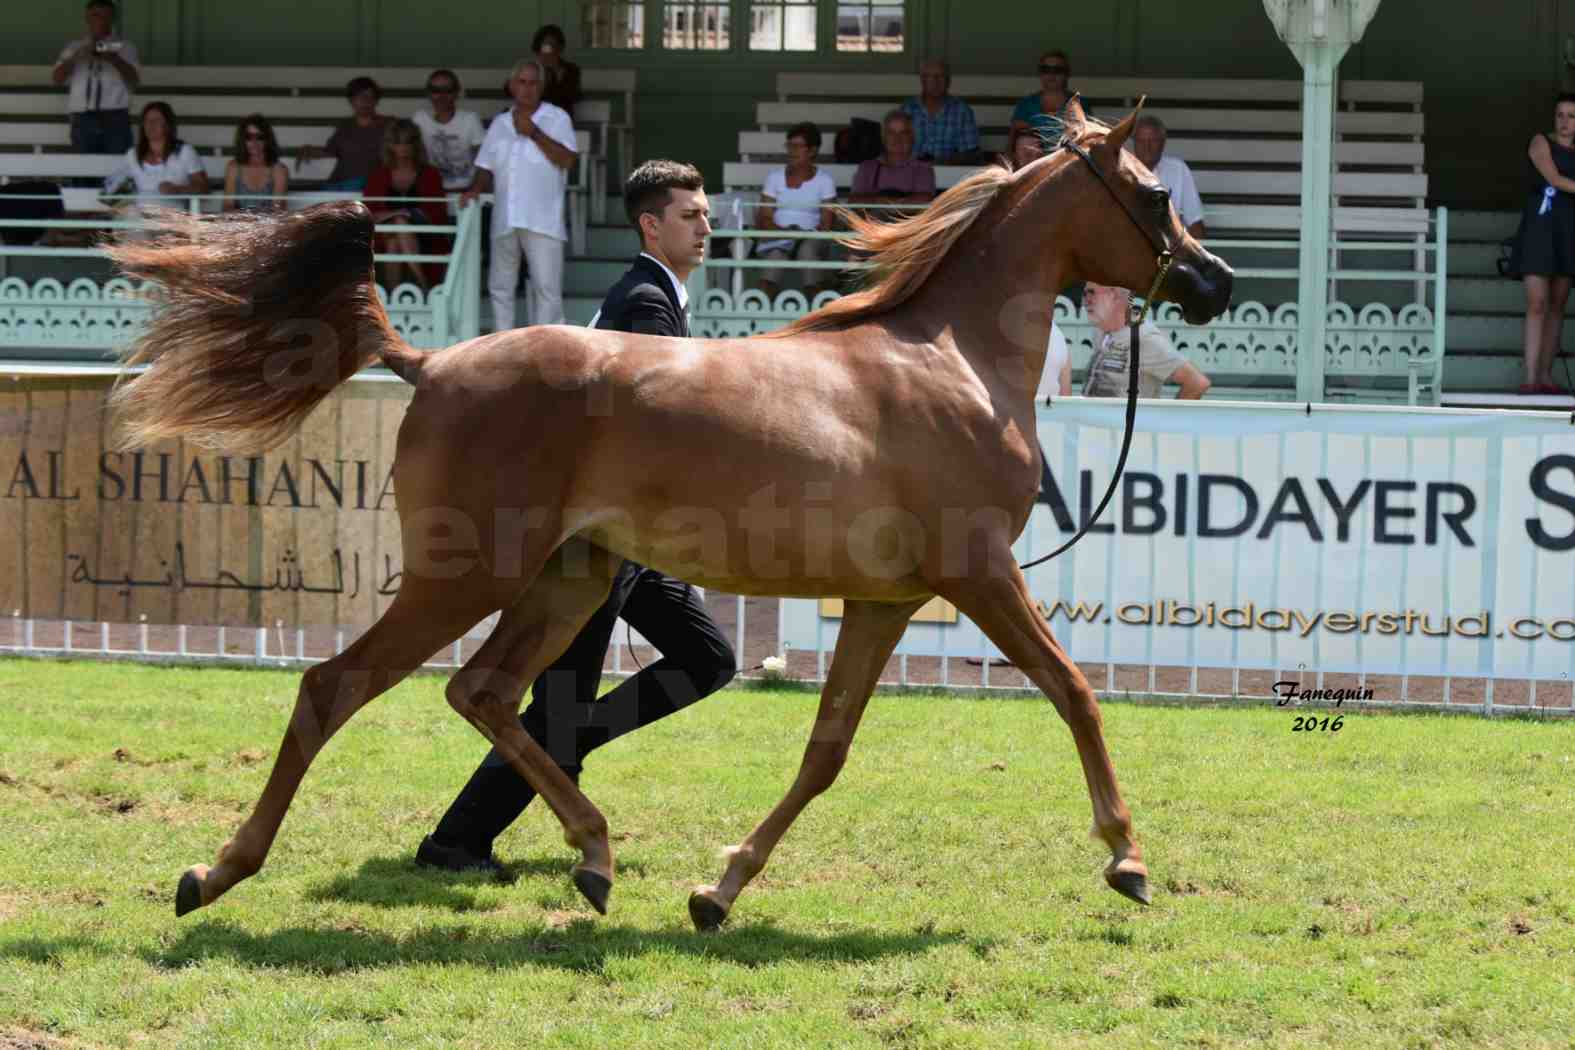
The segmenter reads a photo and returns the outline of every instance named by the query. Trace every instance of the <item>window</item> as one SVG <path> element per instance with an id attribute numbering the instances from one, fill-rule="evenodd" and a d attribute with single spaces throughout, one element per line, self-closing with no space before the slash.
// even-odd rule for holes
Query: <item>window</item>
<path id="1" fill-rule="evenodd" d="M 750 31 L 748 47 L 752 51 L 815 51 L 816 45 L 817 3 L 813 0 L 769 0 L 769 2 L 750 2 Z"/>
<path id="2" fill-rule="evenodd" d="M 725 3 L 685 3 L 663 2 L 662 44 L 667 49 L 680 50 L 726 51 L 732 48 L 731 4 Z"/>
<path id="3" fill-rule="evenodd" d="M 905 5 L 886 3 L 853 3 L 839 2 L 837 6 L 837 31 L 836 50 L 840 52 L 902 52 L 905 47 Z"/>
<path id="4" fill-rule="evenodd" d="M 580 46 L 590 49 L 639 50 L 650 40 L 662 49 L 680 51 L 752 53 L 904 53 L 910 45 L 907 35 L 908 0 L 850 2 L 846 0 L 717 0 L 707 3 L 684 0 L 579 0 L 582 33 Z"/>
<path id="5" fill-rule="evenodd" d="M 644 47 L 644 32 L 645 4 L 638 2 L 612 2 L 608 0 L 582 0 L 582 46 L 590 48 L 639 50 Z"/>

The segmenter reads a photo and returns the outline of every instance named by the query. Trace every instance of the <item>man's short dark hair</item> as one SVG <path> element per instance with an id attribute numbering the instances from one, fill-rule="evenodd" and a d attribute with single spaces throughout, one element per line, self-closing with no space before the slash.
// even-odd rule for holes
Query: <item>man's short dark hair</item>
<path id="1" fill-rule="evenodd" d="M 802 138 L 811 149 L 818 150 L 822 142 L 822 136 L 818 126 L 808 121 L 795 124 L 787 129 L 785 139 Z"/>
<path id="2" fill-rule="evenodd" d="M 116 3 L 112 0 L 88 0 L 85 6 L 85 10 L 91 10 L 95 8 L 106 8 L 111 12 L 112 16 L 116 14 L 118 10 Z"/>
<path id="3" fill-rule="evenodd" d="M 380 99 L 382 94 L 380 87 L 374 79 L 368 76 L 358 76 L 349 80 L 346 86 L 346 99 L 353 99 L 356 95 L 369 90 L 374 94 L 375 98 Z"/>
<path id="4" fill-rule="evenodd" d="M 638 229 L 640 215 L 648 213 L 660 216 L 671 198 L 671 189 L 700 190 L 704 188 L 703 176 L 693 165 L 665 159 L 654 159 L 642 163 L 625 179 L 624 194 L 626 213 L 631 223 Z"/>
<path id="5" fill-rule="evenodd" d="M 439 78 L 445 78 L 454 85 L 456 93 L 463 87 L 460 79 L 453 70 L 445 68 L 440 68 L 431 72 L 428 77 L 425 85 L 430 88 L 433 82 Z"/>
<path id="6" fill-rule="evenodd" d="M 562 53 L 566 48 L 566 37 L 563 29 L 555 24 L 546 24 L 539 28 L 533 36 L 531 47 L 533 53 L 540 50 L 544 42 L 550 38 L 554 41 L 556 50 Z"/>
<path id="7" fill-rule="evenodd" d="M 1156 115 L 1146 113 L 1139 115 L 1134 125 L 1134 130 L 1147 127 L 1157 131 L 1163 136 L 1168 137 L 1168 127 L 1161 118 Z"/>

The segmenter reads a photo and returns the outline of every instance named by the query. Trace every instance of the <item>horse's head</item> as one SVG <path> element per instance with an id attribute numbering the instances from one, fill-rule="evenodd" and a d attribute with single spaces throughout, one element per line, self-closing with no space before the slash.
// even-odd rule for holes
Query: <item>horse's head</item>
<path id="1" fill-rule="evenodd" d="M 1169 250 L 1173 262 L 1159 289 L 1157 300 L 1177 302 L 1189 324 L 1203 324 L 1222 313 L 1230 303 L 1234 271 L 1186 233 L 1163 185 L 1135 155 L 1122 148 L 1132 133 L 1140 107 L 1110 130 L 1086 119 L 1076 97 L 1067 106 L 1065 140 L 1080 157 L 1060 169 L 1068 187 L 1077 186 L 1074 206 L 1082 218 L 1073 227 L 1076 233 L 1074 267 L 1078 277 L 1147 294 L 1157 276 L 1160 251 Z"/>

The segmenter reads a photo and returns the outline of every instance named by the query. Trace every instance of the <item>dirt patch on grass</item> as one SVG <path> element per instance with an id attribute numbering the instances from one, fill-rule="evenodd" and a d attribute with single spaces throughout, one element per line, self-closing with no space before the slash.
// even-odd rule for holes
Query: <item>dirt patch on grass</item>
<path id="1" fill-rule="evenodd" d="M 137 800 L 127 797 L 94 793 L 89 796 L 94 806 L 102 813 L 110 815 L 124 815 L 132 813 L 138 809 L 139 804 Z"/>
<path id="2" fill-rule="evenodd" d="M 1191 879 L 1168 878 L 1165 884 L 1165 890 L 1172 895 L 1181 896 L 1230 897 L 1239 896 L 1233 886 L 1200 883 Z"/>
<path id="3" fill-rule="evenodd" d="M 7 774 L 6 786 L 38 796 L 73 805 L 87 805 L 94 813 L 110 817 L 131 817 L 156 820 L 162 823 L 180 825 L 213 824 L 226 825 L 234 822 L 238 814 L 245 811 L 245 803 L 233 802 L 178 800 L 170 802 L 134 798 L 129 795 L 99 791 L 84 791 Z"/>
<path id="4" fill-rule="evenodd" d="M 0 1050 L 69 1050 L 74 1044 L 43 1033 L 20 1029 L 0 1029 Z"/>
<path id="5" fill-rule="evenodd" d="M 22 911 L 22 900 L 18 897 L 7 895 L 0 895 L 0 922 L 8 921 L 19 916 Z"/>

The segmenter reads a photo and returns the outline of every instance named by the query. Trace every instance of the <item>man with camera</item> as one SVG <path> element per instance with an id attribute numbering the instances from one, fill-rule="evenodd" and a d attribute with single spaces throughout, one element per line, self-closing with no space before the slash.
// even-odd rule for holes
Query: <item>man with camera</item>
<path id="1" fill-rule="evenodd" d="M 114 23 L 117 10 L 113 0 L 89 0 L 84 14 L 89 35 L 67 43 L 53 69 L 52 78 L 56 85 L 68 85 L 72 148 L 81 153 L 123 153 L 133 145 L 129 111 L 130 95 L 140 81 L 138 53 L 133 44 L 114 35 Z"/>

